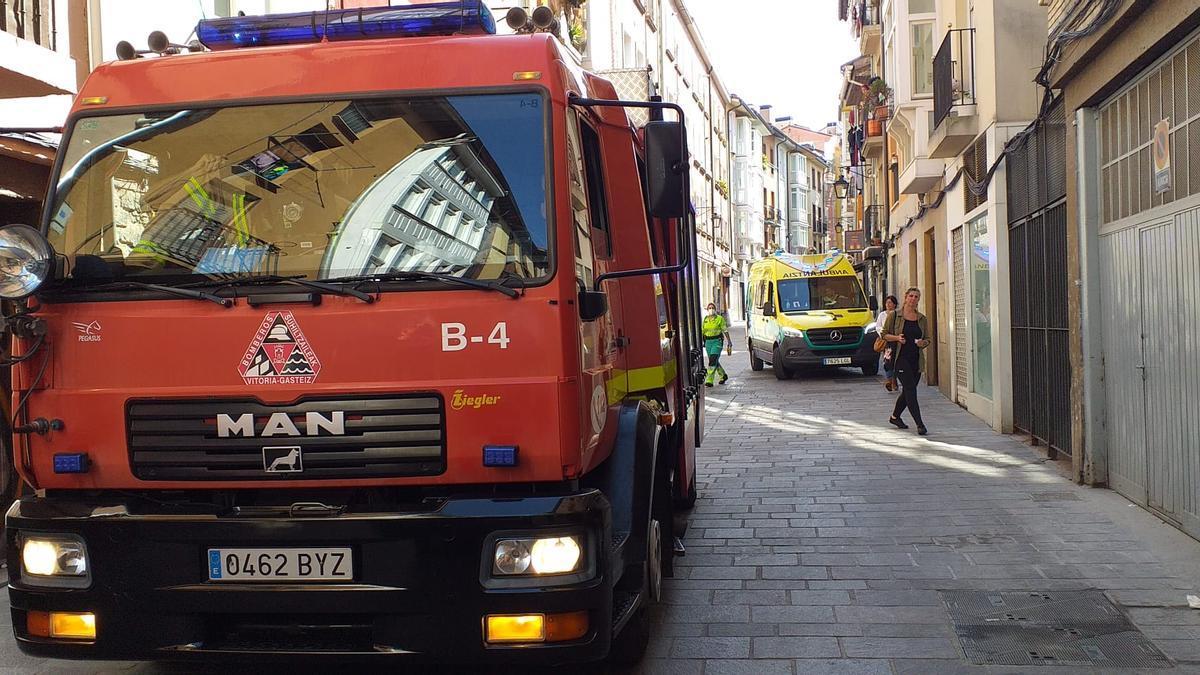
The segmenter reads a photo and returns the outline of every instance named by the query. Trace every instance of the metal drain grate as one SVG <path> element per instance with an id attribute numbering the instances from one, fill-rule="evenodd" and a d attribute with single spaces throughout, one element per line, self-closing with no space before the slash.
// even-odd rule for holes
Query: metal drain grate
<path id="1" fill-rule="evenodd" d="M 967 658 L 978 665 L 1044 665 L 1112 667 L 1171 667 L 1170 662 L 1100 590 L 1046 593 L 1032 592 L 946 591 L 941 593 Z"/>
<path id="2" fill-rule="evenodd" d="M 1078 494 L 1071 492 L 1036 492 L 1031 494 L 1032 501 L 1039 502 L 1062 501 L 1080 501 Z"/>

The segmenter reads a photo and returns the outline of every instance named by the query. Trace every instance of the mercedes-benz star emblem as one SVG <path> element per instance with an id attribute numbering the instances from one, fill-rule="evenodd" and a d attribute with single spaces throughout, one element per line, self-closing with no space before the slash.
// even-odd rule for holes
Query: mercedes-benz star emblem
<path id="1" fill-rule="evenodd" d="M 830 333 L 830 337 L 831 341 L 836 342 L 840 342 L 842 339 L 842 335 L 841 331 L 835 330 Z"/>

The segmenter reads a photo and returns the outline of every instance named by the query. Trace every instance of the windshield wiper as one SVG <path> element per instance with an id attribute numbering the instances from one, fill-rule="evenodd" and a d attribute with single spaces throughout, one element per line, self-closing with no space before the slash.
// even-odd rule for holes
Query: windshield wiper
<path id="1" fill-rule="evenodd" d="M 318 283 L 336 283 L 359 284 L 367 282 L 414 281 L 438 281 L 480 289 L 500 292 L 514 299 L 520 297 L 521 293 L 510 287 L 495 281 L 474 279 L 433 272 L 411 271 L 394 271 L 388 272 L 321 279 Z"/>
<path id="2" fill-rule="evenodd" d="M 234 299 L 220 297 L 214 294 L 194 289 L 132 281 L 119 281 L 92 286 L 86 285 L 74 287 L 66 287 L 61 290 L 69 292 L 100 292 L 112 290 L 124 290 L 135 289 L 146 290 L 188 298 L 200 299 L 219 304 L 224 307 L 232 307 L 235 303 Z"/>
<path id="3" fill-rule="evenodd" d="M 337 285 L 317 281 L 307 280 L 304 275 L 258 275 L 224 280 L 214 280 L 187 284 L 183 287 L 198 287 L 213 286 L 221 288 L 254 285 L 286 284 L 300 286 L 314 290 L 345 296 L 351 296 L 369 304 L 374 302 L 375 298 L 371 295 L 356 288 Z"/>

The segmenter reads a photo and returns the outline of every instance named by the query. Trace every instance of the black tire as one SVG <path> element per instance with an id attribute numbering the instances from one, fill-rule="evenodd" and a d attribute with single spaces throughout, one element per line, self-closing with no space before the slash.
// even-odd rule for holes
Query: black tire
<path id="1" fill-rule="evenodd" d="M 862 373 L 865 376 L 876 376 L 879 371 L 879 363 L 877 359 L 868 363 L 864 363 L 861 367 Z"/>
<path id="2" fill-rule="evenodd" d="M 750 360 L 750 364 L 752 371 L 759 372 L 764 369 L 764 363 L 755 353 L 752 342 L 748 339 L 748 351 Z"/>
<path id="3" fill-rule="evenodd" d="M 778 346 L 775 346 L 773 353 L 772 370 L 778 380 L 791 380 L 794 373 L 783 364 L 783 359 Z"/>
<path id="4" fill-rule="evenodd" d="M 613 637 L 607 659 L 610 664 L 618 666 L 631 666 L 640 662 L 646 653 L 651 635 L 649 608 L 661 601 L 663 577 L 673 572 L 672 561 L 674 542 L 673 514 L 669 481 L 665 472 L 659 474 L 665 478 L 657 483 L 652 500 L 652 513 L 647 536 L 647 562 L 642 571 L 642 603 L 619 633 Z"/>

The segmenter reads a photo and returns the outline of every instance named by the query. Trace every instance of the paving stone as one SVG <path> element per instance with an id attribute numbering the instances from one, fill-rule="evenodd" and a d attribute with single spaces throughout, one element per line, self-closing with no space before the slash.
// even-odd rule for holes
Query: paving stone
<path id="1" fill-rule="evenodd" d="M 797 623 L 832 622 L 836 620 L 833 608 L 829 607 L 781 606 L 773 606 L 769 607 L 754 607 L 750 608 L 752 622 L 781 623 Z"/>
<path id="2" fill-rule="evenodd" d="M 793 671 L 793 663 L 789 660 L 770 660 L 756 659 L 754 660 L 708 660 L 704 662 L 704 675 L 791 675 Z"/>
<path id="3" fill-rule="evenodd" d="M 851 659 L 821 660 L 803 659 L 794 661 L 796 673 L 806 675 L 890 675 L 893 671 L 888 661 L 880 659 Z"/>
<path id="4" fill-rule="evenodd" d="M 889 658 L 960 659 L 959 649 L 950 638 L 891 638 L 869 637 L 848 637 L 839 639 L 848 657 Z"/>
<path id="5" fill-rule="evenodd" d="M 753 638 L 753 657 L 758 658 L 809 658 L 840 657 L 842 652 L 837 639 L 830 637 L 780 637 L 776 638 Z"/>
<path id="6" fill-rule="evenodd" d="M 727 659 L 746 658 L 750 656 L 751 646 L 751 638 L 743 637 L 704 637 L 700 638 L 675 638 L 670 654 L 671 658 L 682 659 Z"/>

